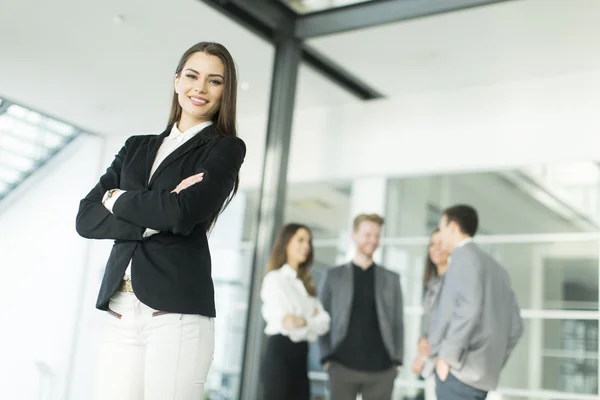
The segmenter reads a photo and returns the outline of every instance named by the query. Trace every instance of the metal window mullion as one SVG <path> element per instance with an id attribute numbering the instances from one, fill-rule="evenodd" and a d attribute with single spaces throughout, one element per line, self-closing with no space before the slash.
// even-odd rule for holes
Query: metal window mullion
<path id="1" fill-rule="evenodd" d="M 256 233 L 256 244 L 254 252 L 249 291 L 250 295 L 248 308 L 239 398 L 243 400 L 253 400 L 260 399 L 259 373 L 262 350 L 264 325 L 260 311 L 260 288 L 269 252 L 276 234 L 283 221 L 286 190 L 286 184 L 296 86 L 301 55 L 301 42 L 293 38 L 282 36 L 277 39 L 273 72 L 265 152 L 261 185 L 258 202 L 259 206 Z"/>

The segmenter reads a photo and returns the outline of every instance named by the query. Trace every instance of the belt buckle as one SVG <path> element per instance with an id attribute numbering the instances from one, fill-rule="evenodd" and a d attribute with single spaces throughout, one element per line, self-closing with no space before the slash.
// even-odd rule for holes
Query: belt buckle
<path id="1" fill-rule="evenodd" d="M 123 279 L 120 286 L 119 291 L 123 292 L 134 293 L 133 291 L 131 279 Z"/>

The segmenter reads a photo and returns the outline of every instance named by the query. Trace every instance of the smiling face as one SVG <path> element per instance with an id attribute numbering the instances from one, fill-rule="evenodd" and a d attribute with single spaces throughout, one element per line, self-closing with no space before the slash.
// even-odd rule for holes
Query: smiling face
<path id="1" fill-rule="evenodd" d="M 431 237 L 429 245 L 429 256 L 432 262 L 437 266 L 446 265 L 448 258 L 448 252 L 443 249 L 442 243 L 441 236 L 440 232 L 435 232 Z"/>
<path id="2" fill-rule="evenodd" d="M 357 252 L 369 258 L 372 258 L 380 243 L 381 227 L 378 223 L 367 220 L 361 222 L 353 233 L 352 237 L 355 244 Z"/>
<path id="3" fill-rule="evenodd" d="M 286 247 L 286 255 L 287 263 L 295 268 L 297 268 L 301 264 L 306 262 L 309 257 L 312 250 L 311 243 L 311 235 L 305 228 L 299 228 L 289 241 Z"/>
<path id="4" fill-rule="evenodd" d="M 225 68 L 223 64 L 219 58 L 202 52 L 195 52 L 187 60 L 180 74 L 175 76 L 175 91 L 178 96 L 178 100 L 182 110 L 181 118 L 179 122 L 180 130 L 184 131 L 191 127 L 200 123 L 212 120 L 215 114 L 219 111 L 224 90 Z"/>

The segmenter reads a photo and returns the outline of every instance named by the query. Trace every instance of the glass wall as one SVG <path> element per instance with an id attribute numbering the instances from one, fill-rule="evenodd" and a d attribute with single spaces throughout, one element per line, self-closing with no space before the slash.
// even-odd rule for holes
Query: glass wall
<path id="1" fill-rule="evenodd" d="M 565 233 L 551 237 L 540 235 L 489 235 L 478 237 L 477 242 L 508 269 L 525 321 L 525 332 L 502 374 L 499 393 L 512 393 L 516 390 L 527 398 L 538 398 L 527 394 L 542 391 L 554 391 L 593 395 L 598 393 L 598 251 L 600 244 L 600 236 L 596 234 Z M 416 347 L 409 344 L 417 342 L 420 335 L 420 325 L 423 266 L 426 258 L 426 237 L 421 244 L 405 239 L 388 240 L 393 243 L 385 245 L 385 265 L 401 274 L 405 301 L 407 360 L 411 360 L 416 354 Z M 403 369 L 400 375 L 400 386 L 415 387 L 417 379 L 409 369 Z M 406 398 L 417 395 L 417 390 L 406 389 Z"/>
<path id="2" fill-rule="evenodd" d="M 409 343 L 416 343 L 420 333 L 417 322 L 421 312 L 419 305 L 422 292 L 421 280 L 425 261 L 427 236 L 437 223 L 444 207 L 458 203 L 467 203 L 476 207 L 480 215 L 480 233 L 476 239 L 480 246 L 494 256 L 508 271 L 526 322 L 525 333 L 503 372 L 498 393 L 504 398 L 571 398 L 576 394 L 596 398 L 598 393 L 598 272 L 600 244 L 598 230 L 597 177 L 592 170 L 586 168 L 586 178 L 576 174 L 570 177 L 558 171 L 581 170 L 585 166 L 581 162 L 573 165 L 557 165 L 506 171 L 399 179 L 390 179 L 387 191 L 387 224 L 384 250 L 386 266 L 400 273 L 407 306 L 405 312 L 415 325 L 407 324 L 407 354 L 411 360 L 417 350 Z M 410 398 L 416 394 L 415 386 L 416 378 L 405 368 L 400 375 L 400 387 L 406 386 L 403 396 Z M 588 163 L 586 167 L 593 166 L 598 174 L 597 164 Z M 575 192 L 569 182 L 577 182 Z M 418 244 L 420 234 L 423 242 Z"/>
<path id="3" fill-rule="evenodd" d="M 570 166 L 546 166 L 538 168 L 531 167 L 510 171 L 498 171 L 425 177 L 387 178 L 376 177 L 348 182 L 319 182 L 290 185 L 286 204 L 285 221 L 303 222 L 313 228 L 316 257 L 313 274 L 318 284 L 325 269 L 349 260 L 353 254 L 349 236 L 352 219 L 357 212 L 380 212 L 387 216 L 382 247 L 376 259 L 388 268 L 400 274 L 405 303 L 406 349 L 405 365 L 409 365 L 416 352 L 416 344 L 420 334 L 422 280 L 429 232 L 435 227 L 444 208 L 454 203 L 469 203 L 478 209 L 481 222 L 476 241 L 508 270 L 525 320 L 525 332 L 503 372 L 495 399 L 592 399 L 598 396 L 598 358 L 600 234 L 598 204 L 592 205 L 599 188 L 596 179 L 589 179 L 585 190 L 578 181 L 576 193 L 586 192 L 586 196 L 573 195 L 564 181 L 557 183 L 556 174 L 542 174 L 538 171 L 557 171 Z M 217 355 L 210 376 L 211 399 L 236 399 L 239 380 L 251 261 L 256 220 L 257 192 L 249 189 L 238 198 L 238 217 L 243 221 L 237 253 L 230 262 L 239 264 L 237 278 L 221 283 L 216 281 L 220 314 L 226 321 L 218 334 L 224 347 Z M 423 383 L 405 366 L 398 375 L 394 399 L 421 399 Z M 318 347 L 312 345 L 309 360 L 313 399 L 328 399 L 326 377 L 320 366 Z"/>
<path id="4" fill-rule="evenodd" d="M 241 372 L 246 316 L 248 309 L 249 288 L 258 210 L 258 190 L 246 190 L 239 193 L 222 216 L 210 237 L 217 310 L 216 329 L 218 340 L 213 363 L 206 387 L 209 399 L 237 399 Z M 349 185 L 317 183 L 290 187 L 287 196 L 284 221 L 302 221 L 311 227 L 315 238 L 323 238 L 340 237 L 346 229 L 350 191 Z M 313 274 L 316 280 L 320 279 L 322 271 L 335 263 L 338 258 L 343 258 L 344 254 L 339 254 L 336 238 L 333 245 L 322 247 L 316 254 L 313 266 Z M 318 367 L 318 352 L 316 348 L 311 348 L 311 365 Z M 216 266 L 227 266 L 217 270 Z"/>

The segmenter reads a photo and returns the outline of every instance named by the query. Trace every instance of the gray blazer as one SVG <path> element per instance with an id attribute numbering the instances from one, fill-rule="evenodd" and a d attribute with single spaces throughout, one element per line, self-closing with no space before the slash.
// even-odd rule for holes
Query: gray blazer
<path id="1" fill-rule="evenodd" d="M 319 289 L 320 300 L 325 310 L 330 314 L 331 320 L 330 331 L 319 338 L 321 361 L 324 362 L 330 357 L 346 336 L 351 313 L 354 287 L 352 263 L 343 265 L 327 270 L 321 282 Z M 403 358 L 403 302 L 399 275 L 378 265 L 375 271 L 375 286 L 376 308 L 379 325 L 384 345 L 392 361 L 400 365 Z"/>
<path id="2" fill-rule="evenodd" d="M 465 384 L 484 391 L 494 390 L 497 386 L 501 371 L 507 360 L 523 333 L 523 325 L 518 304 L 513 291 L 507 271 L 489 255 L 481 250 L 477 245 L 471 242 L 453 251 L 449 267 L 446 273 L 437 309 L 434 312 L 429 338 L 433 354 L 438 355 L 449 363 L 453 375 Z"/>

